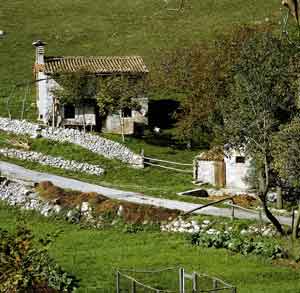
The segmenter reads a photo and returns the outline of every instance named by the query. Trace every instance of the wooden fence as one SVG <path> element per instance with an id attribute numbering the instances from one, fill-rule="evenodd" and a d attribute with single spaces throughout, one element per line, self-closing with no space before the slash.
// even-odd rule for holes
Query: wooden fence
<path id="1" fill-rule="evenodd" d="M 146 165 L 153 166 L 178 172 L 185 173 L 193 174 L 194 173 L 193 166 L 194 168 L 194 164 L 187 163 L 183 163 L 165 160 L 153 158 L 145 156 L 143 156 L 145 166 Z M 167 165 L 172 165 L 186 167 L 193 167 L 190 169 L 181 169 L 169 166 Z M 163 165 L 159 163 L 164 163 L 164 165 Z"/>
<path id="2" fill-rule="evenodd" d="M 237 293 L 237 288 L 216 277 L 212 277 L 205 274 L 200 274 L 196 272 L 187 273 L 184 268 L 169 268 L 161 270 L 151 271 L 118 270 L 116 274 L 116 293 L 143 293 L 145 292 L 152 293 L 198 293 L 202 292 L 217 293 Z M 171 272 L 172 274 L 169 284 L 170 288 L 165 284 L 159 284 L 159 280 L 165 280 L 162 274 L 166 272 Z M 144 275 L 143 281 L 137 279 L 139 278 L 131 276 L 136 273 Z M 158 280 L 152 279 L 154 274 Z M 157 285 L 151 285 L 151 281 Z M 150 277 L 145 279 L 145 275 Z"/>

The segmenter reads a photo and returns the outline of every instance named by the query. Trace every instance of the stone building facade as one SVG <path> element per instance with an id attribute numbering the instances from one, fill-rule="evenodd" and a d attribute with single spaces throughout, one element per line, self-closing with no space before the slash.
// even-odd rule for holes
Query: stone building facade
<path id="1" fill-rule="evenodd" d="M 76 72 L 83 69 L 100 78 L 104 76 L 119 75 L 125 75 L 135 79 L 144 78 L 148 74 L 148 70 L 143 60 L 140 56 L 98 56 L 94 57 L 86 56 L 60 56 L 56 57 L 50 56 L 45 56 L 45 43 L 39 40 L 33 43 L 36 49 L 36 54 L 34 67 L 34 71 L 36 82 L 36 99 L 38 111 L 38 120 L 45 124 L 52 124 L 58 126 L 80 127 L 84 126 L 110 133 L 121 133 L 121 121 L 118 115 L 109 115 L 105 117 L 100 117 L 97 110 L 96 101 L 92 99 L 79 107 L 74 105 L 60 105 L 59 98 L 54 96 L 53 91 L 62 87 L 54 77 L 57 74 L 62 74 Z M 122 118 L 124 134 L 133 134 L 137 129 L 141 130 L 148 122 L 147 116 L 148 110 L 148 99 L 145 97 L 137 99 L 141 106 L 139 111 L 128 109 L 123 120 Z"/>

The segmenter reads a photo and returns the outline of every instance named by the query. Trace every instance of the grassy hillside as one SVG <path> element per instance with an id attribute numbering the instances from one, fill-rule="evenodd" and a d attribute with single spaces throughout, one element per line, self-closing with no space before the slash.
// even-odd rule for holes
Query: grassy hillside
<path id="1" fill-rule="evenodd" d="M 251 0 L 247 1 L 237 0 L 217 0 L 209 1 L 187 0 L 184 10 L 178 12 L 170 9 L 178 6 L 180 0 L 113 0 L 109 1 L 101 0 L 50 0 L 46 1 L 18 0 L 2 0 L 0 12 L 0 29 L 7 32 L 6 37 L 0 40 L 0 96 L 8 93 L 10 88 L 14 83 L 32 79 L 32 65 L 34 58 L 34 51 L 31 45 L 33 40 L 42 39 L 48 43 L 47 54 L 52 55 L 117 55 L 138 54 L 143 56 L 149 65 L 161 49 L 183 46 L 202 40 L 211 40 L 219 33 L 225 32 L 239 23 L 253 23 L 259 21 L 265 21 L 265 17 L 278 21 L 280 14 L 280 3 L 276 0 Z"/>
<path id="2" fill-rule="evenodd" d="M 16 222 L 21 218 L 33 232 L 37 239 L 44 237 L 48 233 L 63 232 L 50 249 L 50 253 L 63 268 L 80 279 L 81 289 L 77 292 L 114 292 L 115 280 L 114 271 L 118 268 L 147 269 L 172 267 L 182 265 L 189 271 L 195 270 L 199 272 L 204 272 L 221 278 L 236 285 L 239 293 L 278 293 L 299 292 L 299 270 L 294 270 L 290 268 L 271 264 L 269 260 L 256 257 L 247 257 L 237 254 L 233 254 L 221 249 L 207 249 L 190 246 L 184 235 L 161 233 L 148 231 L 135 234 L 123 232 L 117 229 L 106 229 L 102 230 L 84 229 L 77 225 L 72 225 L 60 220 L 43 217 L 31 212 L 21 213 L 16 209 L 11 208 L 0 202 L 0 228 L 12 231 L 16 228 Z M 165 281 L 164 276 L 161 281 Z M 91 287 L 95 289 L 86 289 Z"/>

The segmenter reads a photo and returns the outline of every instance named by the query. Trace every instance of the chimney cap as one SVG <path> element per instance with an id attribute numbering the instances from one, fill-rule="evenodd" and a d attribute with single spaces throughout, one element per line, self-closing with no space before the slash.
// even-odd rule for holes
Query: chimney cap
<path id="1" fill-rule="evenodd" d="M 36 47 L 39 47 L 47 45 L 47 43 L 40 40 L 38 40 L 32 43 L 32 45 Z"/>

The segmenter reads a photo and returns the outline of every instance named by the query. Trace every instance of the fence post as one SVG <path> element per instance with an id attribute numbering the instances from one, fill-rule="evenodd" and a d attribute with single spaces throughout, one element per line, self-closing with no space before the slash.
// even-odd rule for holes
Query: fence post
<path id="1" fill-rule="evenodd" d="M 232 204 L 232 208 L 231 219 L 234 220 L 235 214 L 234 206 Z"/>
<path id="2" fill-rule="evenodd" d="M 294 229 L 295 215 L 295 210 L 293 207 L 292 212 L 292 229 L 291 227 L 292 231 L 292 236 L 293 234 Z"/>
<path id="3" fill-rule="evenodd" d="M 119 293 L 121 292 L 120 287 L 120 273 L 121 272 L 117 271 L 116 276 L 116 292 Z"/>
<path id="4" fill-rule="evenodd" d="M 214 279 L 213 280 L 213 289 L 217 289 L 218 285 L 218 280 Z M 211 292 L 215 293 L 218 291 L 213 291 Z"/>
<path id="5" fill-rule="evenodd" d="M 193 293 L 195 293 L 199 290 L 198 285 L 198 276 L 196 272 L 193 272 Z"/>
<path id="6" fill-rule="evenodd" d="M 180 268 L 179 271 L 179 293 L 185 293 L 184 274 L 184 268 Z"/>
<path id="7" fill-rule="evenodd" d="M 132 280 L 132 293 L 136 293 L 136 284 L 135 280 Z"/>

